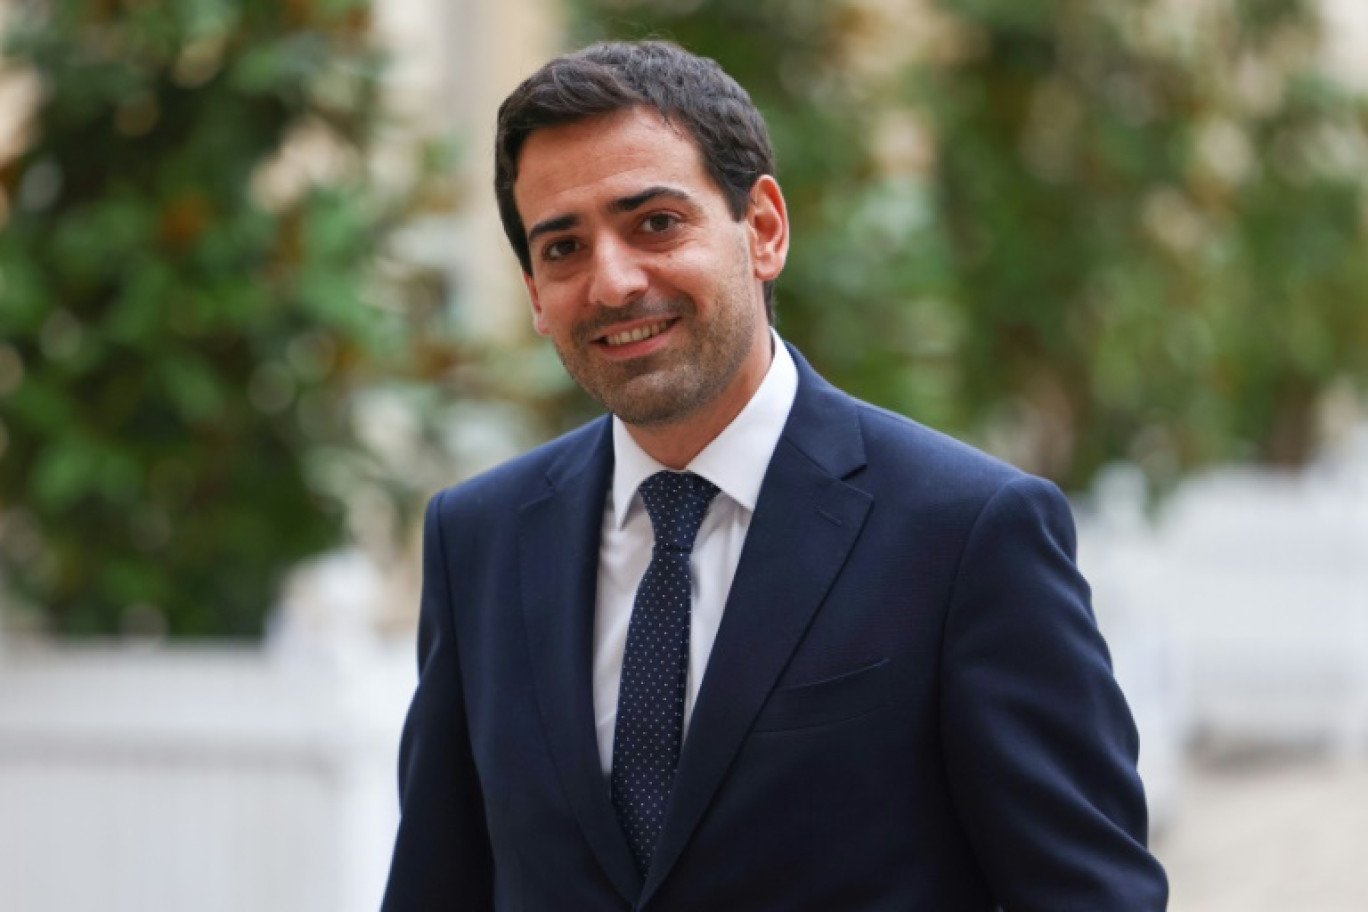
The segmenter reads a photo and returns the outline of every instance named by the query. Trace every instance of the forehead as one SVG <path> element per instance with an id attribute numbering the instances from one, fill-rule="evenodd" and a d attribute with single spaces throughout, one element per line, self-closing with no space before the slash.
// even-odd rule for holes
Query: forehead
<path id="1" fill-rule="evenodd" d="M 604 206 L 612 200 L 652 186 L 674 186 L 702 199 L 710 193 L 721 198 L 707 173 L 695 141 L 686 131 L 667 122 L 653 109 L 638 107 L 537 130 L 526 139 L 520 152 L 513 194 L 525 226 L 561 214 L 578 214 Z"/>

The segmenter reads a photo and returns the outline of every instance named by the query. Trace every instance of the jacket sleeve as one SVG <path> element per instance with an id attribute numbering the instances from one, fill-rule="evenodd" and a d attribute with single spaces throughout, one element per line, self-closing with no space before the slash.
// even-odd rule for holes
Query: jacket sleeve
<path id="1" fill-rule="evenodd" d="M 1067 502 L 1052 484 L 1024 475 L 1002 486 L 985 504 L 968 539 L 957 574 L 943 647 L 941 724 L 953 799 L 981 867 L 1006 912 L 1079 912 L 1111 909 L 1144 912 L 1166 908 L 1168 887 L 1163 869 L 1146 848 L 1147 812 L 1136 765 L 1139 741 L 1129 710 L 1113 676 L 1110 659 L 1091 610 L 1088 589 L 1074 562 L 1075 532 Z"/>
<path id="2" fill-rule="evenodd" d="M 382 912 L 417 912 L 438 909 L 459 909 L 470 912 L 492 909 L 492 862 L 481 789 L 470 746 L 456 636 L 441 513 L 444 494 L 438 494 L 428 505 L 424 523 L 422 596 L 418 636 L 419 681 L 403 730 L 399 760 L 400 822 Z"/>

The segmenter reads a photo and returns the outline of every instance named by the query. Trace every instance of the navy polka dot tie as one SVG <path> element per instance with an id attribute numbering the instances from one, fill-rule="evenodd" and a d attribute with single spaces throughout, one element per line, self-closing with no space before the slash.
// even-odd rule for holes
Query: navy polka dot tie
<path id="1" fill-rule="evenodd" d="M 637 592 L 626 639 L 612 753 L 611 798 L 641 873 L 646 873 L 659 834 L 681 747 L 689 654 L 691 603 L 690 555 L 699 526 L 718 488 L 695 474 L 662 471 L 645 480 L 639 488 L 656 536 L 653 554 Z"/>

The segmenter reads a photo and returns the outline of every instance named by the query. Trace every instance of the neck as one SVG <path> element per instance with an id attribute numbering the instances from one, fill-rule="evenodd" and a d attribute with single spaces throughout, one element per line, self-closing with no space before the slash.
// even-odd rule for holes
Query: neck
<path id="1" fill-rule="evenodd" d="M 626 425 L 628 432 L 639 446 L 655 460 L 670 469 L 682 470 L 714 439 L 721 433 L 740 410 L 739 408 L 724 414 L 719 414 L 709 421 L 682 421 L 668 426 L 652 427 Z"/>
<path id="2" fill-rule="evenodd" d="M 623 423 L 634 441 L 655 460 L 670 469 L 682 470 L 735 419 L 750 401 L 763 381 L 773 358 L 773 341 L 766 327 L 766 337 L 761 349 L 766 355 L 761 359 L 747 359 L 755 366 L 743 367 L 730 385 L 716 399 L 686 416 L 671 422 L 648 426 Z"/>

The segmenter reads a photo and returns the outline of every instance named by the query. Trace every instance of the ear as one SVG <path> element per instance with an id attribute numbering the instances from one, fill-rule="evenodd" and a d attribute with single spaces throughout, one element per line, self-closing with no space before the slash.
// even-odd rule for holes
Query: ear
<path id="1" fill-rule="evenodd" d="M 751 189 L 747 213 L 750 247 L 755 278 L 765 282 L 777 277 L 785 265 L 789 244 L 789 227 L 786 205 L 781 189 L 772 175 L 761 175 Z"/>
<path id="2" fill-rule="evenodd" d="M 538 291 L 533 277 L 530 273 L 524 272 L 522 277 L 529 296 L 533 316 L 534 328 L 536 332 L 542 335 L 549 335 L 549 329 L 540 303 Z"/>

